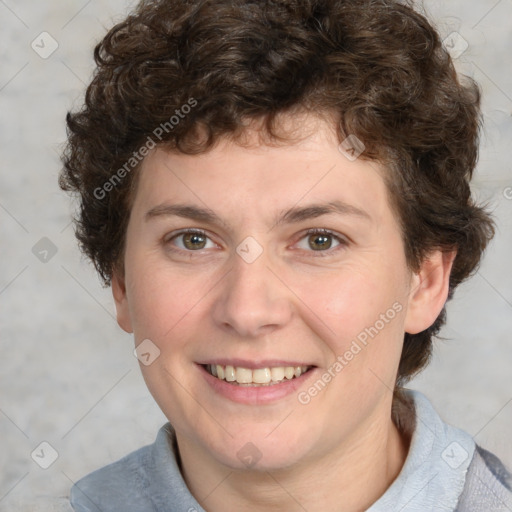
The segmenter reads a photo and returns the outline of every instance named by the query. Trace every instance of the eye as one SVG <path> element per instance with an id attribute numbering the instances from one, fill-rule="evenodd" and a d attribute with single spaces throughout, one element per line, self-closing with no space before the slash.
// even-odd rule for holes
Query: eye
<path id="1" fill-rule="evenodd" d="M 215 245 L 209 238 L 203 230 L 185 230 L 178 233 L 165 240 L 166 244 L 177 246 L 179 249 L 190 252 L 214 247 Z M 208 246 L 209 239 L 211 245 Z M 176 241 L 176 244 L 171 242 Z"/>
<path id="2" fill-rule="evenodd" d="M 346 246 L 349 243 L 344 239 L 325 229 L 312 229 L 307 231 L 306 236 L 302 237 L 297 245 L 299 248 L 310 252 L 311 250 L 318 253 L 327 252 L 331 252 L 337 250 L 338 248 Z M 317 256 L 324 256 L 324 254 L 317 254 Z M 334 241 L 336 244 L 332 250 Z"/>

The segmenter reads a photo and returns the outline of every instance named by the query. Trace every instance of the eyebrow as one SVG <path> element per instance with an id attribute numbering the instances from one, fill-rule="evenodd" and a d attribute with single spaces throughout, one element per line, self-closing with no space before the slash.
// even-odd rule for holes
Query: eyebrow
<path id="1" fill-rule="evenodd" d="M 336 214 L 354 216 L 368 221 L 372 220 L 371 216 L 365 211 L 353 205 L 348 204 L 341 201 L 333 201 L 328 203 L 314 204 L 302 207 L 296 206 L 284 211 L 280 211 L 274 222 L 273 227 L 283 224 L 292 224 L 326 215 Z M 163 216 L 175 216 L 212 224 L 221 224 L 226 226 L 228 224 L 212 210 L 207 208 L 200 207 L 189 204 L 169 204 L 165 203 L 151 208 L 145 215 L 146 221 Z"/>
<path id="2" fill-rule="evenodd" d="M 306 220 L 311 219 L 325 215 L 330 215 L 335 214 L 353 216 L 370 221 L 372 220 L 371 216 L 365 211 L 355 206 L 338 200 L 323 204 L 313 204 L 303 207 L 294 207 L 280 214 L 276 220 L 274 225 L 279 225 L 285 223 L 297 223 Z"/>

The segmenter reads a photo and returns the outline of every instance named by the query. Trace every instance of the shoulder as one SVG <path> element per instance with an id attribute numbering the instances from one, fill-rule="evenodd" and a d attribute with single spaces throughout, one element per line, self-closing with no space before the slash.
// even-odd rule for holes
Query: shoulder
<path id="1" fill-rule="evenodd" d="M 477 445 L 473 457 L 467 472 L 465 485 L 456 512 L 506 512 L 512 510 L 512 475 L 502 462 L 497 456 L 481 447 Z"/>
<path id="2" fill-rule="evenodd" d="M 148 445 L 135 451 L 115 462 L 93 472 L 81 479 L 71 488 L 70 497 L 71 504 L 76 512 L 105 512 L 117 510 L 122 510 L 128 512 L 132 510 L 142 510 L 145 503 L 144 490 L 145 486 L 146 470 L 150 456 L 152 445 Z"/>
<path id="3" fill-rule="evenodd" d="M 77 482 L 71 489 L 71 504 L 76 512 L 168 512 L 178 510 L 203 510 L 190 492 L 181 474 L 178 461 L 179 455 L 174 429 L 168 422 L 159 431 L 154 443 L 136 450 L 123 458 L 88 475 Z"/>

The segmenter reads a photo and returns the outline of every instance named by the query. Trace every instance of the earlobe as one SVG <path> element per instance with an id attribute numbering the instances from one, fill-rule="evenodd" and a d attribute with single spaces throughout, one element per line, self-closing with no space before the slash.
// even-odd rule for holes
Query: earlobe
<path id="1" fill-rule="evenodd" d="M 405 332 L 412 334 L 416 334 L 423 331 L 428 328 L 433 324 L 445 305 L 448 296 L 450 275 L 453 263 L 456 255 L 456 251 L 444 252 L 437 250 L 429 255 L 422 263 L 420 271 L 414 274 L 412 278 L 408 304 L 408 308 L 405 323 Z"/>
<path id="2" fill-rule="evenodd" d="M 111 286 L 112 284 L 112 292 L 115 304 L 118 324 L 126 333 L 133 333 L 126 290 L 126 285 L 124 275 L 122 275 L 117 271 L 115 271 L 112 277 Z"/>

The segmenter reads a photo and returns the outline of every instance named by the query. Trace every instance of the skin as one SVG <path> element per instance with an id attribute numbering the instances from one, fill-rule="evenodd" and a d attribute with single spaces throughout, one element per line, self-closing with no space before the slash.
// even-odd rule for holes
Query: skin
<path id="1" fill-rule="evenodd" d="M 399 225 L 389 205 L 382 166 L 359 158 L 352 162 L 341 153 L 330 124 L 313 116 L 287 119 L 302 129 L 301 141 L 273 147 L 260 142 L 257 128 L 247 128 L 247 146 L 224 139 L 208 153 L 187 155 L 156 149 L 144 160 L 127 230 L 123 275 L 114 275 L 113 288 L 119 324 L 126 332 L 133 332 L 136 345 L 148 338 L 160 349 L 160 356 L 141 370 L 150 391 L 176 431 L 182 473 L 191 491 L 207 511 L 235 510 L 334 511 L 364 511 L 383 494 L 399 473 L 406 458 L 409 440 L 391 421 L 392 393 L 400 357 L 404 332 L 417 333 L 432 325 L 447 299 L 449 274 L 454 255 L 434 251 L 416 274 L 407 267 Z M 218 394 L 206 382 L 196 362 L 220 358 L 299 360 L 315 366 L 298 391 L 272 403 L 240 404 Z M 402 310 L 305 406 L 297 400 L 298 393 L 308 389 L 350 346 L 353 340 L 397 302 Z M 329 214 L 292 223 L 274 223 L 279 213 L 290 208 L 339 200 L 365 211 L 369 218 L 351 214 Z M 181 203 L 212 209 L 222 220 L 214 223 L 168 215 L 146 215 L 156 207 Z M 254 262 L 248 264 L 235 250 L 250 235 L 264 251 Z M 254 466 L 247 467 L 236 453 L 250 441 L 262 456 Z M 329 237 L 326 249 L 314 251 L 318 236 L 305 233 L 310 228 L 326 228 L 345 242 Z M 180 229 L 203 229 L 207 236 L 197 250 L 186 236 L 173 237 Z"/>

